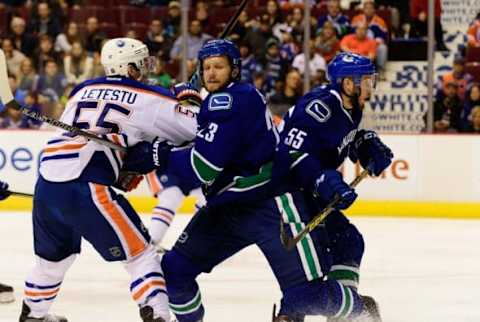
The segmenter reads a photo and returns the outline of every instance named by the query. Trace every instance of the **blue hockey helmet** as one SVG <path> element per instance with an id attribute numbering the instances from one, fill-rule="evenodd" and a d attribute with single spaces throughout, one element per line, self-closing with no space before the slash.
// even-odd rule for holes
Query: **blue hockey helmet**
<path id="1" fill-rule="evenodd" d="M 376 75 L 375 64 L 368 58 L 363 56 L 351 53 L 346 52 L 342 52 L 334 57 L 332 61 L 328 65 L 327 69 L 327 73 L 328 78 L 332 84 L 340 84 L 343 78 L 350 77 L 352 78 L 355 84 L 359 86 L 362 76 L 369 75 Z"/>
<path id="2" fill-rule="evenodd" d="M 233 79 L 240 79 L 241 63 L 241 59 L 240 52 L 238 48 L 232 41 L 224 39 L 214 39 L 206 42 L 200 50 L 198 54 L 198 60 L 200 64 L 200 71 L 202 74 L 202 66 L 203 60 L 210 57 L 221 56 L 227 56 L 231 64 L 232 70 L 236 68 L 239 70 Z"/>

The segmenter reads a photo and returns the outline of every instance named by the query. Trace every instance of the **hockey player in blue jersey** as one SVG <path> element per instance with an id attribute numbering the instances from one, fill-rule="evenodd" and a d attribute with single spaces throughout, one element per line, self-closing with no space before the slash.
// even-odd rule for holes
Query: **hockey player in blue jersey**
<path id="1" fill-rule="evenodd" d="M 375 68 L 368 58 L 348 53 L 341 53 L 335 57 L 328 67 L 328 73 L 331 84 L 315 88 L 301 98 L 285 117 L 279 146 L 272 175 L 285 177 L 285 170 L 291 171 L 290 182 L 295 186 L 301 187 L 314 195 L 319 211 L 339 193 L 343 200 L 336 206 L 337 210 L 328 216 L 324 226 L 328 234 L 332 260 L 332 265 L 328 274 L 328 279 L 337 281 L 351 290 L 357 290 L 359 279 L 359 268 L 364 250 L 364 242 L 362 236 L 354 225 L 350 223 L 340 210 L 348 208 L 356 198 L 356 193 L 343 182 L 341 175 L 337 170 L 347 156 L 354 162 L 359 161 L 363 168 L 367 169 L 371 175 L 378 176 L 391 162 L 393 155 L 390 150 L 378 137 L 375 132 L 358 129 L 362 116 L 363 106 L 370 98 L 375 82 Z M 374 321 L 381 321 L 376 303 L 372 297 L 362 297 L 365 306 L 369 306 L 368 317 Z M 273 321 L 297 321 L 298 319 L 284 312 L 283 300 L 280 315 Z M 300 231 L 288 223 L 284 229 L 291 229 L 295 235 Z M 328 318 L 328 321 L 348 321 L 338 316 Z M 284 222 L 292 223 L 292 218 L 284 215 Z"/>
<path id="2" fill-rule="evenodd" d="M 201 79 L 209 94 L 203 102 L 198 119 L 199 127 L 193 148 L 178 152 L 154 151 L 154 159 L 183 179 L 204 183 L 207 205 L 197 212 L 177 241 L 172 250 L 166 253 L 162 261 L 171 308 L 180 322 L 203 321 L 204 311 L 199 287 L 195 278 L 202 273 L 207 273 L 224 260 L 249 245 L 256 244 L 264 254 L 275 275 L 283 295 L 281 311 L 277 321 L 303 321 L 304 315 L 320 315 L 343 318 L 349 318 L 368 313 L 369 308 L 357 293 L 355 288 L 332 279 L 326 279 L 332 263 L 327 236 L 325 229 L 318 229 L 307 236 L 294 252 L 285 252 L 278 236 L 280 216 L 284 216 L 293 228 L 299 228 L 310 219 L 319 206 L 301 189 L 287 189 L 275 198 L 262 197 L 262 193 L 252 195 L 248 193 L 269 185 L 271 165 L 279 138 L 271 120 L 263 98 L 251 85 L 239 83 L 240 56 L 234 44 L 226 40 L 214 40 L 206 43 L 199 53 Z M 343 198 L 343 205 L 348 206 L 355 200 L 356 194 L 340 177 L 325 169 L 316 173 L 315 189 L 325 197 L 339 193 Z M 299 155 L 296 165 L 309 160 L 307 156 Z M 315 110 L 312 117 L 324 117 L 321 110 Z M 302 141 L 301 135 L 295 135 L 295 142 Z M 235 199 L 234 194 L 249 196 Z M 220 198 L 229 195 L 226 201 Z"/>

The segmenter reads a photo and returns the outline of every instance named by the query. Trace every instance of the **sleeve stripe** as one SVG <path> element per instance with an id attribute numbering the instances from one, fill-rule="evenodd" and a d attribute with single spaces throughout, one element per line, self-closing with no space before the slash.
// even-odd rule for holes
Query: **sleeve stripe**
<path id="1" fill-rule="evenodd" d="M 198 178 L 202 183 L 211 183 L 223 169 L 212 164 L 199 153 L 194 149 L 192 149 L 191 156 L 191 166 Z"/>

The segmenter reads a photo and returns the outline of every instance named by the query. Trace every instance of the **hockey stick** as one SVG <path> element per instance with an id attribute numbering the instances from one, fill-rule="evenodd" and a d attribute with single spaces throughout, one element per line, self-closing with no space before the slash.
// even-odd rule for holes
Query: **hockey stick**
<path id="1" fill-rule="evenodd" d="M 228 36 L 235 26 L 241 13 L 245 8 L 249 0 L 242 0 L 242 1 L 237 9 L 235 13 L 230 19 L 220 35 L 219 38 L 222 39 L 226 38 Z M 196 89 L 200 91 L 201 87 L 200 72 L 200 67 L 197 63 L 197 67 L 194 73 L 191 77 L 189 81 Z"/>
<path id="2" fill-rule="evenodd" d="M 126 152 L 126 148 L 108 140 L 101 138 L 94 134 L 83 130 L 55 119 L 50 118 L 21 105 L 14 99 L 9 83 L 6 65 L 6 60 L 4 52 L 0 48 L 0 97 L 5 107 L 21 111 L 21 113 L 32 118 L 52 125 L 56 127 L 61 128 L 76 135 L 80 135 L 100 144 L 107 146 L 110 148 Z"/>
<path id="3" fill-rule="evenodd" d="M 32 194 L 25 193 L 13 191 L 6 191 L 11 194 L 9 195 L 14 195 L 24 197 L 34 197 L 34 195 Z"/>
<path id="4" fill-rule="evenodd" d="M 297 235 L 293 237 L 289 237 L 285 231 L 284 227 L 284 223 L 281 217 L 280 222 L 280 236 L 281 242 L 284 247 L 287 251 L 291 251 L 299 241 L 300 241 L 309 233 L 325 220 L 326 217 L 333 211 L 336 204 L 342 199 L 338 196 L 326 206 L 324 210 L 317 214 Z M 364 170 L 350 183 L 350 187 L 353 188 L 357 186 L 362 180 L 368 176 L 368 170 Z"/>

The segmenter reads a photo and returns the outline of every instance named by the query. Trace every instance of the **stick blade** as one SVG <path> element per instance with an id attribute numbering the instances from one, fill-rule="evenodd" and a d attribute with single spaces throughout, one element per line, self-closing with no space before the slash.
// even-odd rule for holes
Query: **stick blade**
<path id="1" fill-rule="evenodd" d="M 0 97 L 3 104 L 5 105 L 10 102 L 14 99 L 11 90 L 9 83 L 8 76 L 7 68 L 6 59 L 4 52 L 0 48 Z"/>

